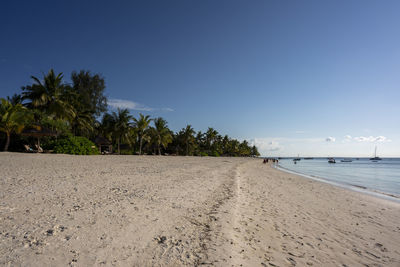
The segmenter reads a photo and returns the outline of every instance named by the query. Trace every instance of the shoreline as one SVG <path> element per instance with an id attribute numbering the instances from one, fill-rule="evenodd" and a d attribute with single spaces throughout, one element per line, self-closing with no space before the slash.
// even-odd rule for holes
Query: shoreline
<path id="1" fill-rule="evenodd" d="M 278 164 L 278 166 L 274 165 L 273 168 L 275 168 L 284 172 L 300 176 L 317 181 L 335 186 L 344 189 L 365 194 L 379 198 L 391 201 L 398 203 L 400 203 L 400 196 L 384 192 L 359 185 L 344 183 L 345 182 L 342 183 L 330 180 L 327 178 L 317 176 L 313 175 L 310 175 L 298 172 L 285 168 Z"/>

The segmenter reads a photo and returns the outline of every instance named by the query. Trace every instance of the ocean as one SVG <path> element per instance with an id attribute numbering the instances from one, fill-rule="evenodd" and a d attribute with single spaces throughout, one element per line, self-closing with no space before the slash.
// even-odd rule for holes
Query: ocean
<path id="1" fill-rule="evenodd" d="M 352 162 L 341 162 L 342 158 L 335 158 L 337 162 L 333 164 L 329 163 L 327 158 L 315 158 L 307 160 L 302 159 L 295 164 L 292 159 L 283 159 L 279 160 L 279 167 L 303 175 L 340 185 L 357 189 L 357 191 L 367 191 L 394 197 L 400 199 L 400 158 L 383 158 L 381 161 L 373 162 L 367 158 L 352 159 Z"/>

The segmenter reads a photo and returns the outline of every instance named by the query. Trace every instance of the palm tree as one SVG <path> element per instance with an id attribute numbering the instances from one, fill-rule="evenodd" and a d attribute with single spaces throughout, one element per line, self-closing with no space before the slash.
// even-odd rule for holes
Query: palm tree
<path id="1" fill-rule="evenodd" d="M 223 154 L 229 154 L 229 145 L 230 139 L 228 135 L 225 135 L 221 141 L 221 143 Z"/>
<path id="2" fill-rule="evenodd" d="M 144 136 L 145 138 L 148 133 L 147 130 L 149 127 L 151 120 L 149 115 L 144 116 L 144 115 L 140 113 L 138 119 L 134 118 L 133 117 L 134 122 L 134 126 L 136 129 L 139 140 L 139 153 L 141 156 L 142 152 L 142 148 Z"/>
<path id="3" fill-rule="evenodd" d="M 84 134 L 88 136 L 90 132 L 94 130 L 93 123 L 94 119 L 90 111 L 86 110 L 77 110 L 74 112 L 74 116 L 71 120 L 71 125 L 72 131 L 74 135 L 78 134 Z"/>
<path id="4" fill-rule="evenodd" d="M 98 135 L 99 134 L 106 138 L 110 140 L 112 139 L 112 135 L 113 131 L 114 120 L 112 115 L 108 113 L 105 113 L 102 118 L 101 122 L 99 123 L 97 131 L 98 131 Z"/>
<path id="5" fill-rule="evenodd" d="M 35 108 L 45 112 L 49 115 L 53 115 L 57 118 L 68 118 L 73 117 L 73 109 L 71 105 L 66 101 L 66 87 L 62 81 L 63 77 L 62 72 L 56 75 L 52 68 L 48 74 L 44 76 L 43 82 L 36 77 L 31 75 L 31 77 L 34 81 L 33 85 L 26 86 L 22 88 L 23 92 L 22 96 L 23 100 L 27 99 L 31 101 L 26 104 L 30 109 Z"/>
<path id="6" fill-rule="evenodd" d="M 251 154 L 251 147 L 249 145 L 247 140 L 244 140 L 241 144 L 240 142 L 239 148 L 240 156 L 250 156 Z"/>
<path id="7" fill-rule="evenodd" d="M 240 142 L 238 140 L 234 139 L 231 139 L 229 143 L 229 147 L 228 152 L 230 156 L 238 156 L 239 152 L 239 148 Z"/>
<path id="8" fill-rule="evenodd" d="M 7 101 L 9 101 L 12 105 L 21 104 L 22 104 L 22 96 L 20 94 L 16 94 L 16 93 L 11 97 L 7 96 Z"/>
<path id="9" fill-rule="evenodd" d="M 132 117 L 129 113 L 128 109 L 122 109 L 118 108 L 117 112 L 112 112 L 113 133 L 117 142 L 118 148 L 118 154 L 120 154 L 120 145 L 121 141 L 123 141 L 127 140 L 130 132 L 130 121 Z"/>
<path id="10" fill-rule="evenodd" d="M 5 132 L 7 137 L 6 142 L 4 147 L 4 151 L 8 151 L 8 149 L 10 142 L 10 137 L 12 133 L 20 133 L 23 129 L 26 123 L 30 117 L 27 113 L 27 109 L 21 105 L 23 104 L 16 104 L 14 105 L 5 99 L 1 97 L 0 110 L 0 131 Z"/>
<path id="11" fill-rule="evenodd" d="M 172 135 L 170 130 L 167 125 L 167 121 L 160 117 L 155 119 L 154 120 L 154 126 L 155 126 L 153 131 L 155 139 L 156 144 L 158 149 L 158 154 L 161 155 L 161 146 L 165 149 L 168 145 L 168 144 L 172 142 Z"/>
<path id="12" fill-rule="evenodd" d="M 195 132 L 191 125 L 187 125 L 186 128 L 183 128 L 180 133 L 183 139 L 182 141 L 183 141 L 186 147 L 186 154 L 188 157 L 189 153 L 189 147 L 194 145 L 193 144 L 195 143 L 195 138 L 194 136 Z"/>
<path id="13" fill-rule="evenodd" d="M 212 148 L 217 138 L 218 134 L 218 132 L 214 129 L 210 127 L 209 127 L 206 133 L 205 134 L 206 144 L 206 148 L 208 151 L 208 153 L 210 153 L 212 152 Z"/>
<path id="14" fill-rule="evenodd" d="M 63 99 L 70 104 L 73 111 L 71 116 L 68 118 L 72 133 L 75 135 L 85 135 L 87 138 L 94 129 L 94 120 L 95 122 L 94 112 L 87 106 L 81 100 L 82 96 L 74 87 L 66 86 L 64 91 L 64 95 Z"/>

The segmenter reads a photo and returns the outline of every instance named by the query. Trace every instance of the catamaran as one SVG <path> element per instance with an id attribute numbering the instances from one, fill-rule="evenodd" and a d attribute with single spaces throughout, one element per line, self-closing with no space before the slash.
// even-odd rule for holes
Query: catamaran
<path id="1" fill-rule="evenodd" d="M 377 146 L 375 146 L 375 153 L 373 158 L 370 158 L 370 160 L 375 161 L 383 160 L 379 157 L 377 157 Z"/>

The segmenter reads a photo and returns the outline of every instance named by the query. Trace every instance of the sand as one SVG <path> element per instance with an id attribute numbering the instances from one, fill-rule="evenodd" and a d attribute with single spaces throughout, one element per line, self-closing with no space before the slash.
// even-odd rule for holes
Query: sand
<path id="1" fill-rule="evenodd" d="M 400 266 L 400 204 L 283 172 L 263 164 L 258 159 L 236 158 L 133 156 L 80 156 L 36 154 L 0 153 L 0 265 L 11 266 L 194 266 L 199 265 L 234 266 Z"/>

